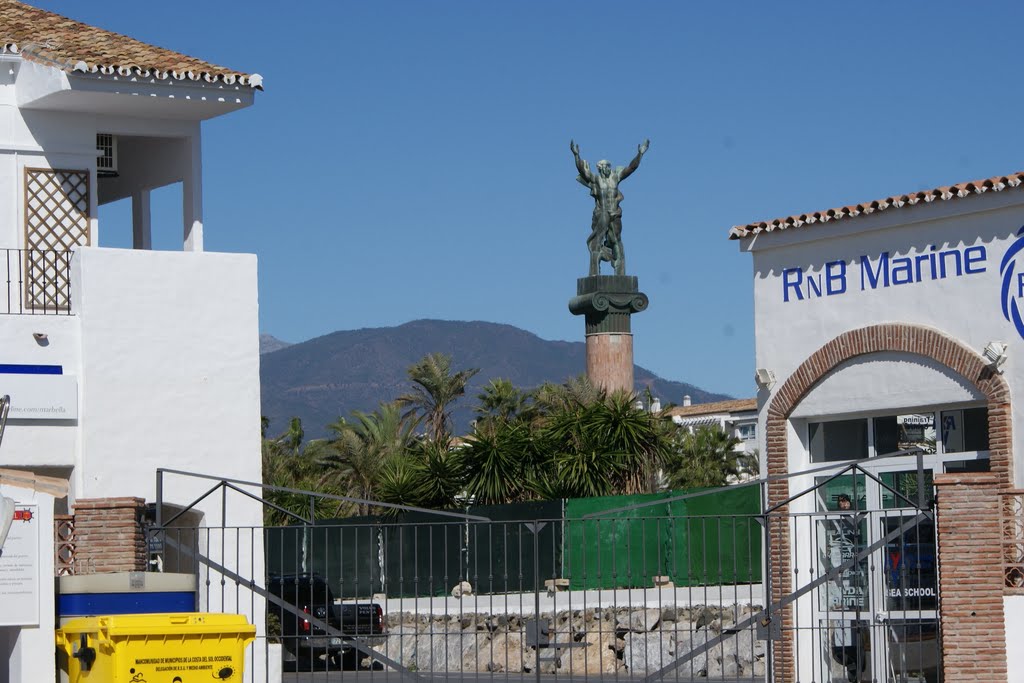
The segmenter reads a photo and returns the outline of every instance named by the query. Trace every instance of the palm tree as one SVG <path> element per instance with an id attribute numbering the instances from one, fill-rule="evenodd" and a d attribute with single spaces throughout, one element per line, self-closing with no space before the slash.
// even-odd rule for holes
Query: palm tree
<path id="1" fill-rule="evenodd" d="M 581 375 L 569 379 L 565 384 L 559 385 L 551 383 L 544 383 L 535 393 L 535 403 L 540 414 L 548 414 L 563 410 L 573 409 L 603 401 L 607 398 L 606 392 L 592 383 L 586 375 Z"/>
<path id="2" fill-rule="evenodd" d="M 510 421 L 526 417 L 529 412 L 531 395 L 520 390 L 508 379 L 497 378 L 490 381 L 477 396 L 478 405 L 474 410 L 482 421 L 495 420 Z"/>
<path id="3" fill-rule="evenodd" d="M 716 425 L 696 427 L 692 432 L 680 428 L 674 447 L 665 464 L 665 475 L 671 488 L 683 488 L 714 487 L 726 485 L 732 477 L 736 477 L 741 474 L 746 464 L 747 455 L 735 449 L 741 442 L 738 438 L 728 435 Z"/>
<path id="4" fill-rule="evenodd" d="M 498 504 L 522 501 L 535 497 L 530 483 L 535 477 L 535 467 L 539 460 L 538 449 L 539 445 L 529 425 L 522 423 L 499 421 L 489 425 L 481 425 L 466 439 L 466 444 L 461 450 L 466 480 L 465 492 L 476 504 Z"/>
<path id="5" fill-rule="evenodd" d="M 645 492 L 654 490 L 656 473 L 669 451 L 671 432 L 663 419 L 634 406 L 632 395 L 619 392 L 590 403 L 581 403 L 579 398 L 571 397 L 549 415 L 542 432 L 547 451 L 551 454 L 549 480 L 556 483 L 561 496 L 576 497 Z"/>
<path id="6" fill-rule="evenodd" d="M 261 418 L 262 446 L 262 473 L 263 483 L 271 486 L 303 490 L 318 490 L 324 493 L 335 493 L 335 489 L 320 487 L 319 482 L 319 468 L 316 454 L 319 442 L 311 442 L 303 447 L 302 440 L 303 430 L 299 418 L 293 418 L 287 431 L 275 438 L 266 438 L 270 420 Z M 303 518 L 311 514 L 311 496 L 283 491 L 266 491 L 264 495 L 268 501 Z M 264 521 L 267 526 L 276 526 L 295 521 L 294 517 L 268 506 L 265 508 Z M 336 506 L 325 499 L 312 497 L 312 513 L 315 518 L 324 518 L 336 513 Z"/>
<path id="7" fill-rule="evenodd" d="M 479 369 L 469 369 L 456 372 L 452 372 L 452 356 L 440 353 L 431 353 L 407 369 L 408 376 L 413 384 L 412 391 L 399 397 L 398 403 L 409 408 L 406 415 L 418 415 L 424 420 L 429 440 L 446 446 L 450 437 L 450 407 L 455 400 L 464 395 L 469 380 L 478 373 Z"/>
<path id="8" fill-rule="evenodd" d="M 324 469 L 320 481 L 324 484 L 331 484 L 355 497 L 370 501 L 375 498 L 383 469 L 386 463 L 405 456 L 406 451 L 415 443 L 414 431 L 417 423 L 406 419 L 397 403 L 382 404 L 374 413 L 352 412 L 353 422 L 341 418 L 327 427 L 334 434 L 325 445 L 319 463 Z M 369 504 L 358 504 L 359 514 L 369 514 Z"/>

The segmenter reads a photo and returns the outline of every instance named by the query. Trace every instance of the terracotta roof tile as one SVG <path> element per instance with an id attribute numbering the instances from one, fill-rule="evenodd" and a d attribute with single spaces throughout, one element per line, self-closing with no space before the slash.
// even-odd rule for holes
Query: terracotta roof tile
<path id="1" fill-rule="evenodd" d="M 859 204 L 830 209 L 814 213 L 794 215 L 782 218 L 733 227 L 729 234 L 729 239 L 743 239 L 760 233 L 793 228 L 811 227 L 816 224 L 871 214 L 871 213 L 936 201 L 946 201 L 989 192 L 996 192 L 1011 188 L 1018 188 L 1024 181 L 1024 171 L 1005 176 L 999 176 L 890 197 Z"/>
<path id="2" fill-rule="evenodd" d="M 20 54 L 23 58 L 57 67 L 68 72 L 115 74 L 122 76 L 139 76 L 146 78 L 185 80 L 209 82 L 237 83 L 262 90 L 262 78 L 257 74 L 249 74 L 225 68 L 176 52 L 147 44 L 132 38 L 92 26 L 12 0 L 0 0 L 0 52 Z"/>
<path id="3" fill-rule="evenodd" d="M 664 411 L 663 415 L 671 417 L 679 416 L 681 417 L 714 414 L 732 413 L 757 410 L 757 398 L 737 399 L 684 406 L 677 406 Z"/>

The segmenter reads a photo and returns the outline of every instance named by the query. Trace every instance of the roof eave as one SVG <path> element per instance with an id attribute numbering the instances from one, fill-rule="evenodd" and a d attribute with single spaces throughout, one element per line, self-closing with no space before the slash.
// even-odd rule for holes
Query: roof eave
<path id="1" fill-rule="evenodd" d="M 205 120 L 247 107 L 254 103 L 254 88 L 237 81 L 230 85 L 221 81 L 167 80 L 153 74 L 144 77 L 141 72 L 127 75 L 73 71 L 69 72 L 26 59 L 18 73 L 16 90 L 18 106 L 25 109 L 81 112 L 108 115 L 128 115 L 161 118 Z"/>

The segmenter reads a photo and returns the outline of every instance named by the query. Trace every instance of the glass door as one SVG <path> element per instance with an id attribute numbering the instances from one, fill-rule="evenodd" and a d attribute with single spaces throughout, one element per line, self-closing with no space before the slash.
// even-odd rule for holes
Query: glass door
<path id="1" fill-rule="evenodd" d="M 919 519 L 918 494 L 923 479 L 926 507 L 932 496 L 932 471 L 930 466 L 919 476 L 915 463 L 865 467 L 870 476 L 860 472 L 832 478 L 819 476 L 815 516 L 818 575 L 830 572 L 836 575 L 817 591 L 814 617 L 820 641 L 822 679 L 826 681 L 916 683 L 937 683 L 939 662 L 935 528 L 933 519 Z"/>
<path id="2" fill-rule="evenodd" d="M 920 474 L 915 465 L 902 464 L 870 467 L 869 471 L 880 480 L 870 486 L 877 494 L 878 508 L 870 514 L 872 542 L 885 540 L 884 546 L 876 553 L 880 570 L 875 573 L 871 594 L 876 598 L 872 634 L 873 667 L 886 673 L 877 680 L 899 683 L 934 683 L 938 682 L 941 656 L 938 638 L 938 586 L 935 525 L 933 518 L 921 518 L 917 507 L 923 499 L 919 494 L 923 485 L 925 509 L 929 508 L 933 494 L 931 462 Z"/>

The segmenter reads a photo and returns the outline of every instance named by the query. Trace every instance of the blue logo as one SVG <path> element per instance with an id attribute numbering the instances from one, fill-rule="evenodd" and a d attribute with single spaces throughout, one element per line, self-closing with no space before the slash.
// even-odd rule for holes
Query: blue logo
<path id="1" fill-rule="evenodd" d="M 1024 298 L 1024 272 L 1017 272 L 1017 263 L 1015 258 L 1024 248 L 1024 225 L 1017 232 L 1018 239 L 1009 247 L 1000 264 L 1000 271 L 1002 279 L 1001 292 L 1002 313 L 1005 319 L 1013 323 L 1019 335 L 1024 339 L 1024 324 L 1018 304 L 1018 300 Z"/>

